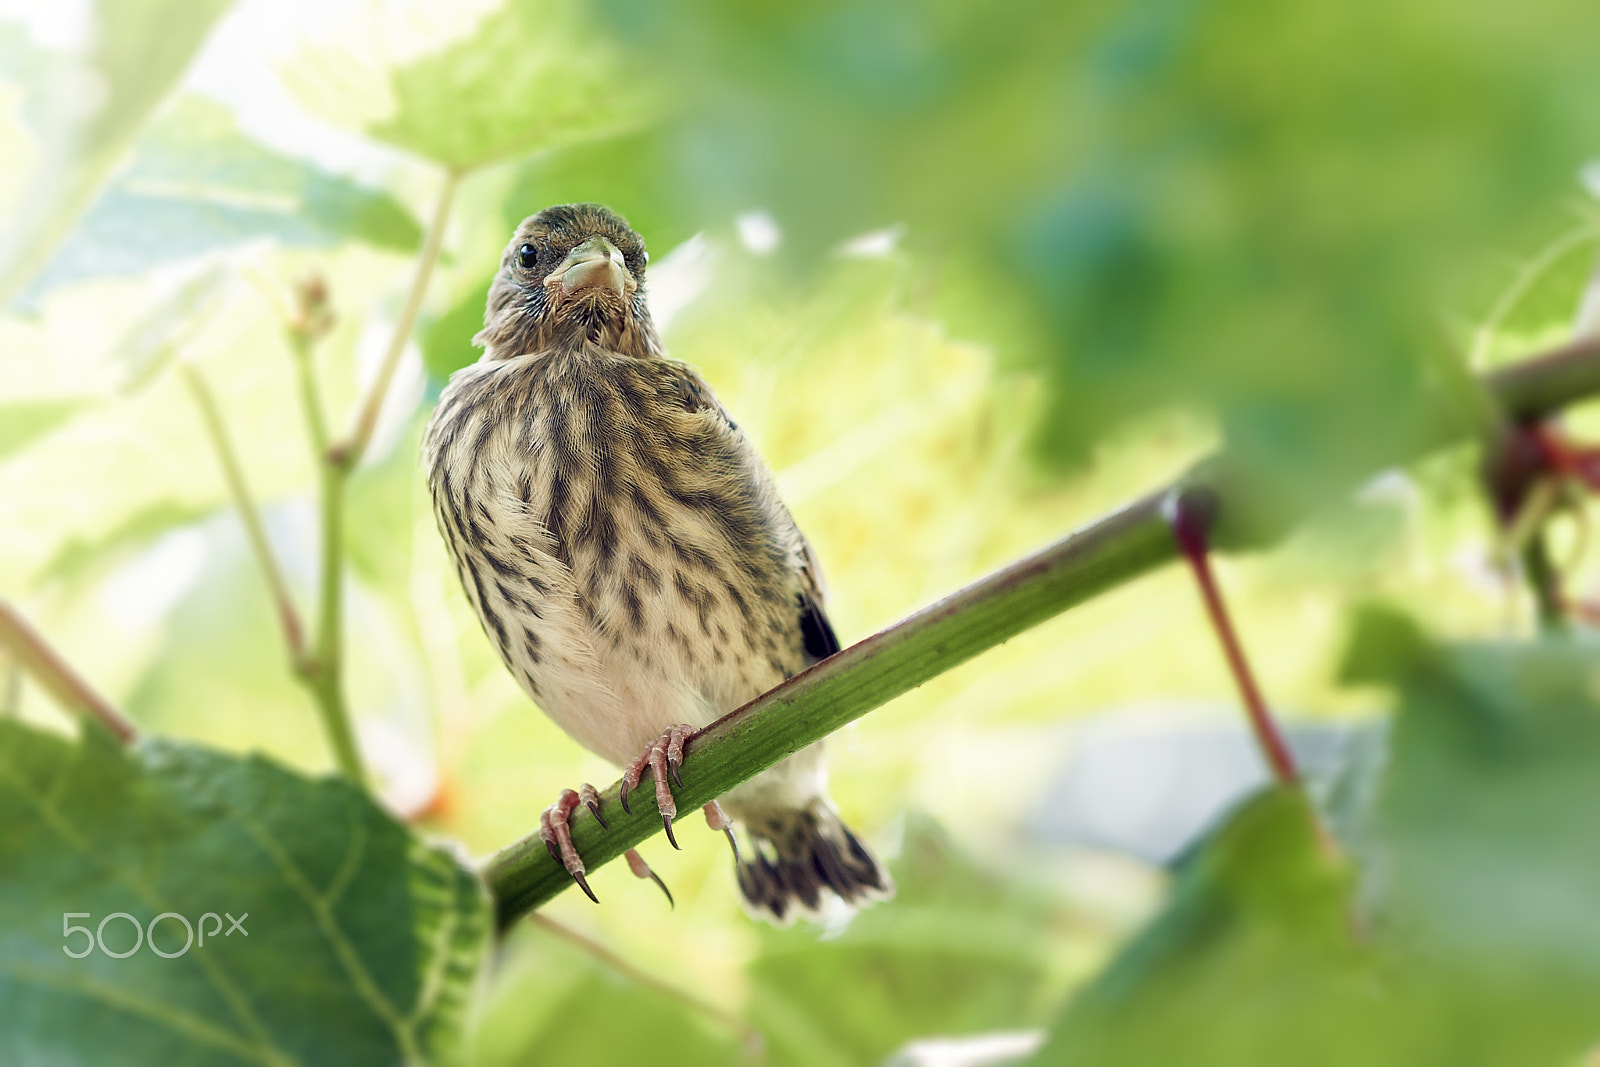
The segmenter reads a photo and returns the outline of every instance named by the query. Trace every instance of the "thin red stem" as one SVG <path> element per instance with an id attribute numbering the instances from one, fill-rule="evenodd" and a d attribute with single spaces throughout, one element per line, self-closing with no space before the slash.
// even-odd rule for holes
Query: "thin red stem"
<path id="1" fill-rule="evenodd" d="M 10 603 L 0 599 L 0 647 L 9 648 L 21 666 L 67 710 L 99 720 L 121 743 L 130 743 L 137 738 L 137 729 L 120 711 L 94 689 Z"/>
<path id="2" fill-rule="evenodd" d="M 1287 787 L 1299 787 L 1301 778 L 1291 752 L 1277 724 L 1268 709 L 1234 628 L 1211 567 L 1207 533 L 1208 515 L 1180 490 L 1167 499 L 1165 512 L 1176 541 L 1198 584 L 1207 613 L 1220 642 L 1230 670 L 1239 689 L 1251 726 L 1264 757 L 1278 783 Z"/>

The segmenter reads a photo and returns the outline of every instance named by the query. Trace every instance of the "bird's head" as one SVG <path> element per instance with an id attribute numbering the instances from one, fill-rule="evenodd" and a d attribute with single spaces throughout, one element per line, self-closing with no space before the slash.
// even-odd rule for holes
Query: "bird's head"
<path id="1" fill-rule="evenodd" d="M 622 217 L 596 203 L 551 206 L 521 222 L 503 253 L 501 266 L 489 290 L 483 330 L 474 339 L 492 359 L 505 359 L 526 353 L 594 345 L 643 359 L 663 352 L 647 306 L 643 279 L 648 258 L 643 242 Z"/>

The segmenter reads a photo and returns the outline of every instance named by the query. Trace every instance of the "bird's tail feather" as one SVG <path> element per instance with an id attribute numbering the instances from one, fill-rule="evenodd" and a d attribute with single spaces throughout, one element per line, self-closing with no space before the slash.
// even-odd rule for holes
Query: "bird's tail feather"
<path id="1" fill-rule="evenodd" d="M 748 909 L 756 916 L 784 926 L 797 915 L 816 915 L 829 891 L 848 904 L 858 906 L 892 896 L 894 886 L 886 869 L 845 825 L 824 799 L 819 799 L 806 808 L 764 813 L 762 818 L 744 820 L 749 837 L 737 863 L 738 884 Z"/>

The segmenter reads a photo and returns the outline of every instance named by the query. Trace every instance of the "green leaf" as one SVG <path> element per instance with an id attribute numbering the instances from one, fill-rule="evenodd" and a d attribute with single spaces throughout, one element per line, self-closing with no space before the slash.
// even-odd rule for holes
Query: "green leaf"
<path id="1" fill-rule="evenodd" d="M 81 399 L 26 401 L 0 405 L 0 460 L 20 450 L 64 423 L 89 402 Z"/>
<path id="2" fill-rule="evenodd" d="M 464 172 L 491 162 L 633 126 L 647 115 L 647 97 L 637 74 L 623 66 L 615 48 L 588 26 L 579 5 L 568 0 L 513 0 L 482 20 L 471 35 L 363 80 L 346 53 L 310 52 L 289 73 L 290 82 L 306 105 L 343 122 L 356 125 L 375 138 L 449 168 Z"/>
<path id="3" fill-rule="evenodd" d="M 345 547 L 352 573 L 379 595 L 392 595 L 403 608 L 411 606 L 410 589 L 414 495 L 423 490 L 417 464 L 427 415 L 418 412 L 394 447 L 377 462 L 364 464 L 353 473 L 348 484 Z"/>
<path id="4" fill-rule="evenodd" d="M 33 76 L 25 89 L 24 113 L 31 118 L 42 143 L 38 164 L 26 184 L 21 204 L 14 206 L 10 227 L 0 240 L 0 305 L 6 304 L 42 267 L 159 103 L 175 83 L 228 4 L 228 0 L 100 0 L 94 7 L 94 45 L 86 62 L 65 57 L 32 53 L 8 65 Z M 14 38 L 7 52 L 22 50 Z"/>
<path id="5" fill-rule="evenodd" d="M 1595 684 L 1595 644 L 1585 639 L 1433 646 L 1403 617 L 1373 613 L 1363 620 L 1348 671 L 1352 679 L 1396 686 L 1402 707 L 1392 735 L 1389 778 L 1376 819 L 1377 853 L 1386 882 L 1380 919 L 1397 947 L 1415 961 L 1417 1011 L 1472 1020 L 1473 1063 L 1574 1061 L 1600 1041 L 1600 931 L 1593 922 L 1594 902 L 1600 898 L 1600 826 L 1592 816 L 1600 805 L 1600 697 Z"/>
<path id="6" fill-rule="evenodd" d="M 488 908 L 477 879 L 445 851 L 424 844 L 346 780 L 305 778 L 261 758 L 232 756 L 176 742 L 150 740 L 127 752 L 90 726 L 79 743 L 0 720 L 0 869 L 29 872 L 0 895 L 0 1058 L 8 1062 L 230 1063 L 417 1063 L 447 1057 L 458 1047 L 465 1001 L 489 939 Z M 211 932 L 175 959 L 156 954 L 148 941 L 122 960 L 97 949 L 79 959 L 83 934 L 62 938 L 64 922 L 98 929 L 106 916 L 124 912 L 144 927 L 170 911 L 198 926 L 207 912 L 244 917 L 246 935 Z M 136 943 L 131 922 L 119 917 L 100 930 L 106 949 L 123 953 Z M 169 918 L 154 928 L 155 946 L 176 953 L 186 938 L 180 920 Z"/>
<path id="7" fill-rule="evenodd" d="M 130 274 L 213 250 L 267 237 L 288 245 L 321 247 L 349 238 L 404 253 L 417 248 L 422 232 L 413 217 L 387 193 L 371 190 L 258 144 L 240 132 L 228 110 L 200 97 L 183 97 L 149 131 L 137 146 L 132 160 L 102 194 L 32 284 L 26 296 L 31 299 L 57 285 L 103 275 Z"/>
<path id="8" fill-rule="evenodd" d="M 1362 865 L 1359 897 L 1339 865 L 1330 863 L 1311 833 L 1303 798 L 1272 791 L 1249 803 L 1199 847 L 1179 876 L 1166 911 L 1062 1014 L 1037 1062 L 1050 1064 L 1165 1063 L 1246 1067 L 1257 1064 L 1443 1063 L 1488 1067 L 1513 1063 L 1576 1063 L 1600 1043 L 1600 940 L 1591 917 L 1600 889 L 1600 831 L 1591 815 L 1600 803 L 1600 700 L 1594 685 L 1594 646 L 1584 640 L 1435 646 L 1408 620 L 1383 611 L 1361 617 L 1347 662 L 1347 679 L 1394 688 L 1399 706 L 1377 801 L 1346 823 L 1346 842 Z"/>
<path id="9" fill-rule="evenodd" d="M 483 275 L 479 282 L 469 284 L 455 304 L 424 324 L 420 331 L 419 344 L 425 369 L 431 380 L 442 384 L 455 371 L 476 361 L 481 352 L 472 343 L 472 339 L 482 327 L 487 290 L 493 279 L 493 273 Z"/>
<path id="10" fill-rule="evenodd" d="M 66 540 L 40 568 L 33 579 L 40 586 L 53 582 L 75 582 L 113 562 L 149 546 L 155 539 L 172 530 L 198 521 L 216 511 L 212 506 L 195 506 L 168 500 L 155 502 L 138 509 L 108 529 L 102 529 L 87 537 L 72 537 Z"/>
<path id="11" fill-rule="evenodd" d="M 1193 1064 L 1277 1064 L 1291 1048 L 1297 1063 L 1405 1062 L 1347 1058 L 1365 1040 L 1359 1035 L 1336 1047 L 1323 1044 L 1321 1038 L 1360 1017 L 1367 1004 L 1366 986 L 1375 978 L 1364 950 L 1351 935 L 1348 874 L 1322 850 L 1313 834 L 1306 799 L 1298 794 L 1269 789 L 1242 805 L 1191 855 L 1179 873 L 1167 908 L 1096 981 L 1070 1003 L 1036 1060 L 1043 1064 L 1132 1064 L 1174 1062 Z"/>

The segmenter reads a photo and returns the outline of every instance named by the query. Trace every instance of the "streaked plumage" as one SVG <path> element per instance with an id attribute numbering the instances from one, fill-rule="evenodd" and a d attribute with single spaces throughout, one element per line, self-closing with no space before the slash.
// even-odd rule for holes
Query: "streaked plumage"
<path id="1" fill-rule="evenodd" d="M 439 524 L 469 598 L 508 668 L 533 700 L 578 743 L 619 765 L 628 764 L 674 723 L 700 728 L 839 648 L 823 610 L 815 560 L 755 449 L 692 367 L 666 356 L 649 315 L 643 285 L 646 257 L 642 243 L 622 219 L 596 204 L 549 208 L 521 223 L 488 296 L 483 359 L 453 376 L 428 427 L 423 458 Z M 827 798 L 821 747 L 813 746 L 733 791 L 721 802 L 754 840 L 739 864 L 739 884 L 751 908 L 779 921 L 819 905 L 825 888 L 854 903 L 889 892 L 888 876 L 839 820 Z"/>

